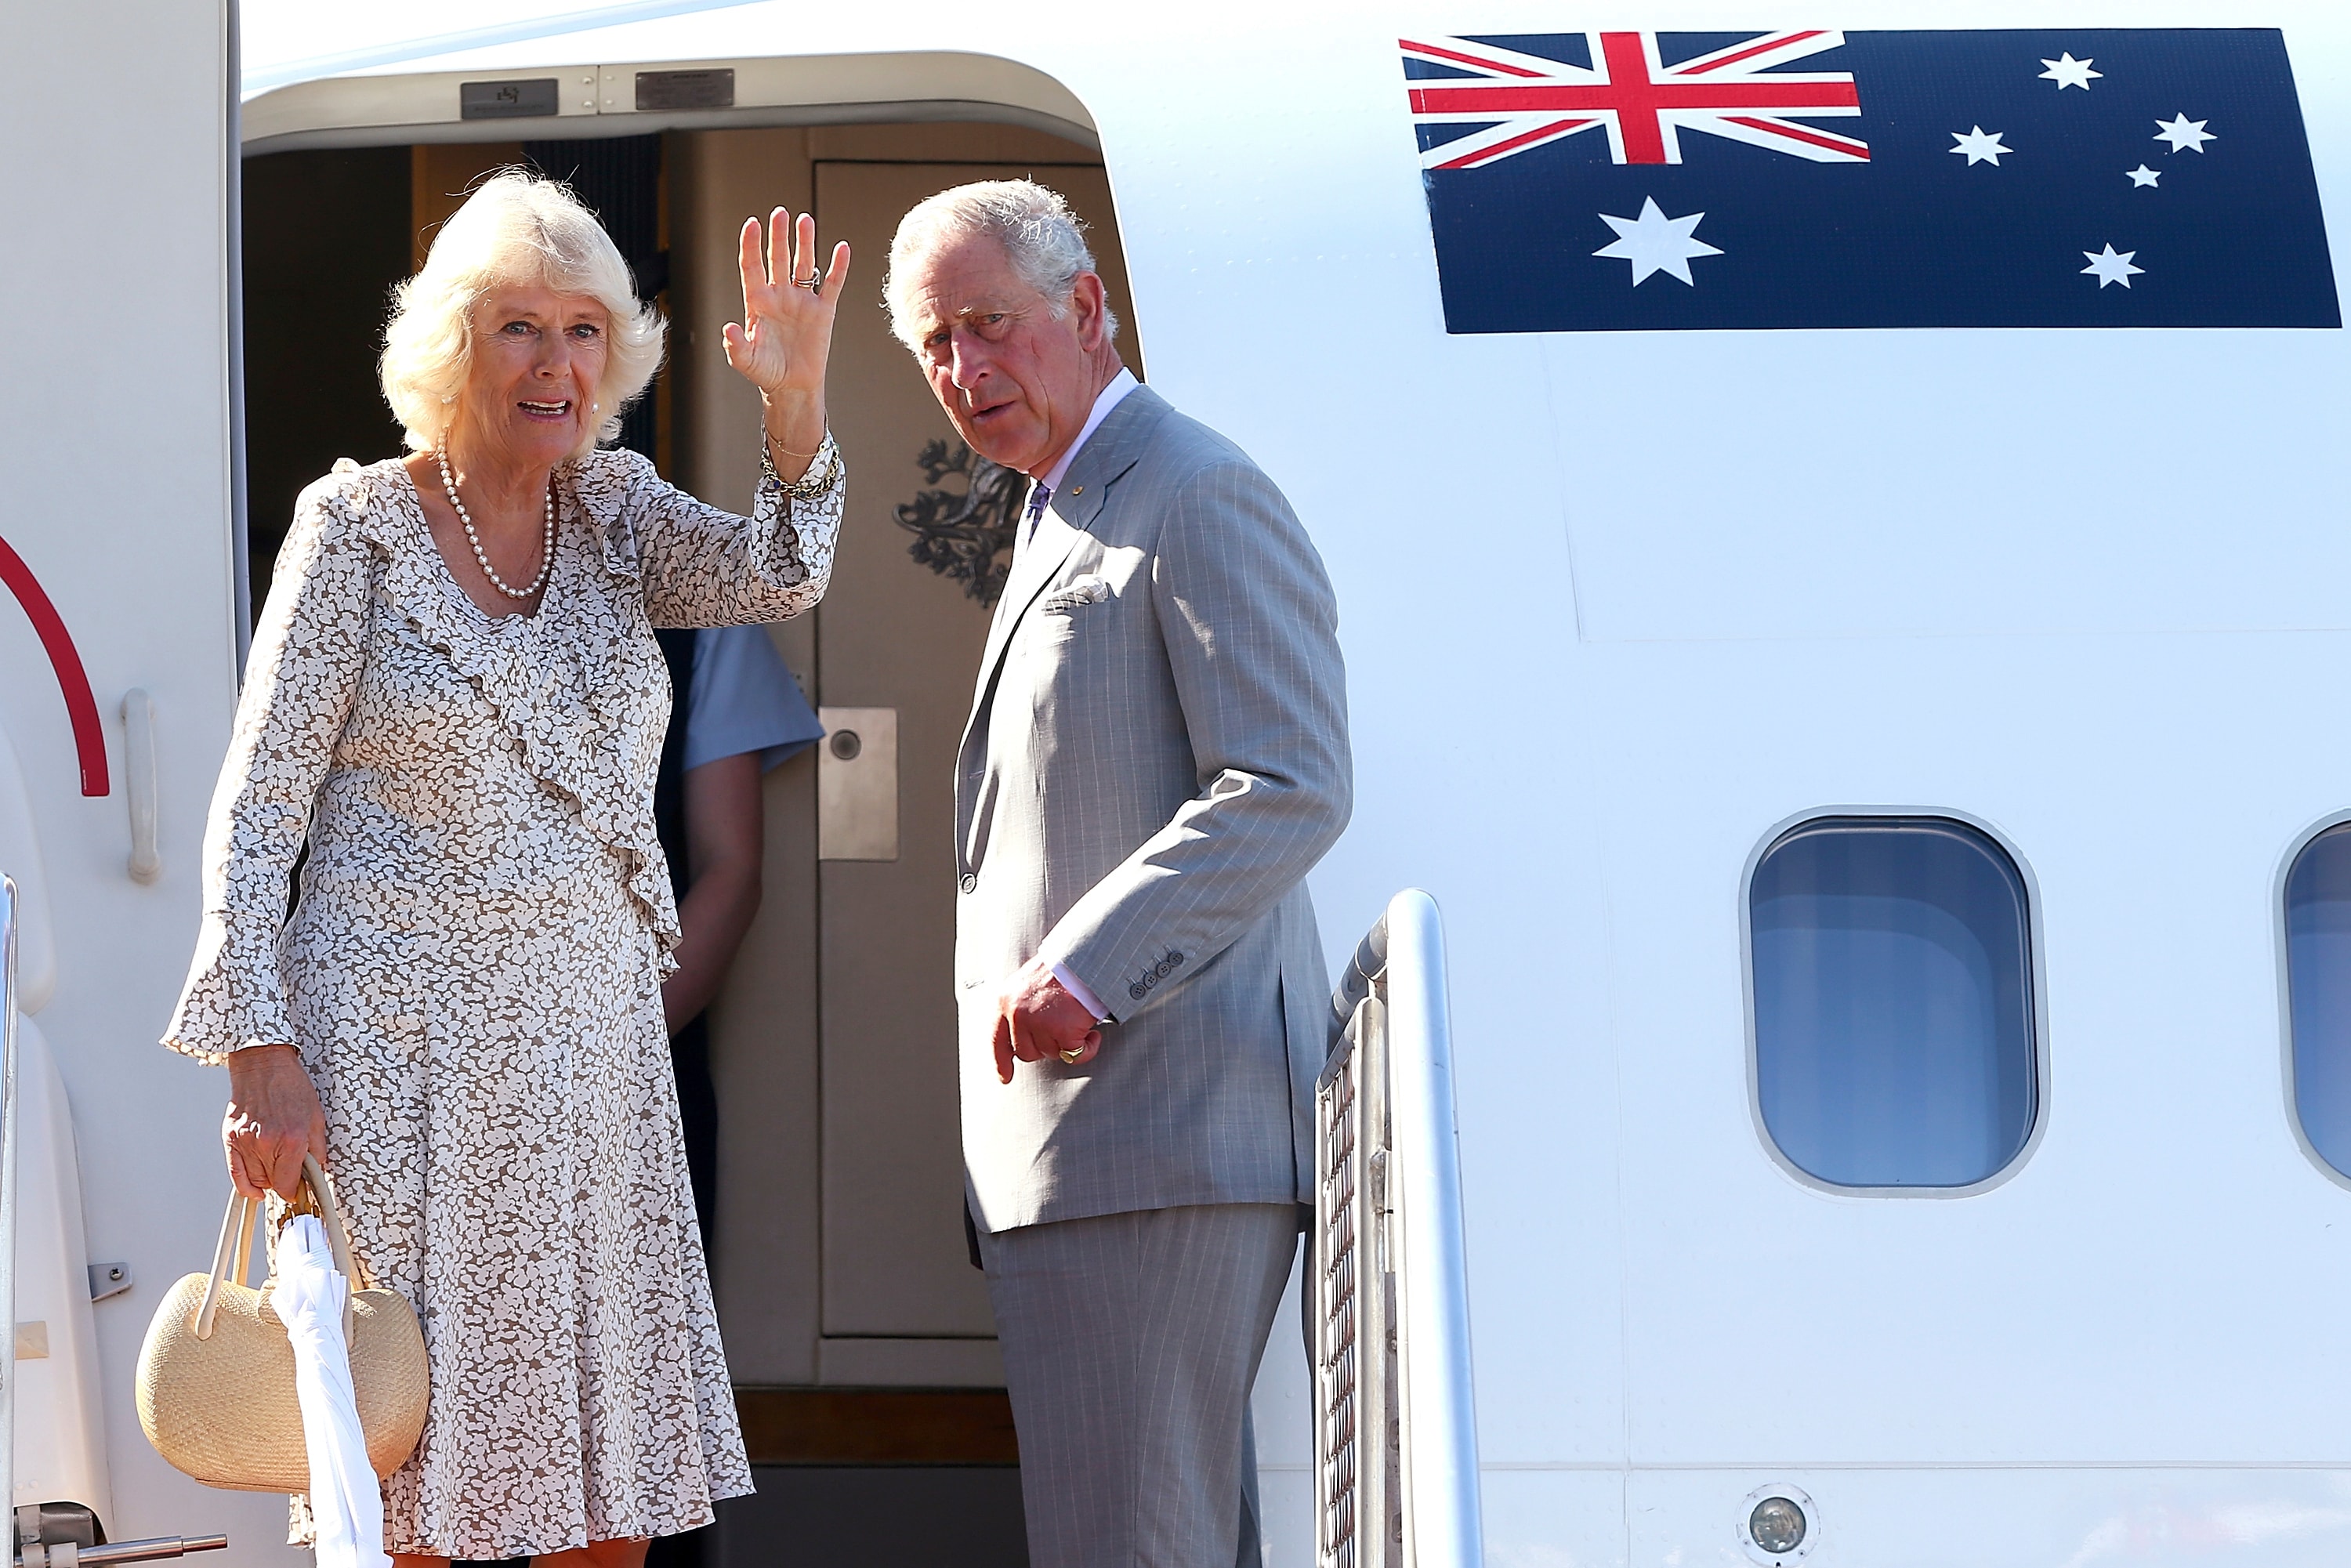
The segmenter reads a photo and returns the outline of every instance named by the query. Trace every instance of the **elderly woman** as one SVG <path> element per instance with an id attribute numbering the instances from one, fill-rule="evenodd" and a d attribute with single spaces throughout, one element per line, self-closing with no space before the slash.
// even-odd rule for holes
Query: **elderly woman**
<path id="1" fill-rule="evenodd" d="M 292 1195 L 307 1152 L 335 1174 L 361 1269 L 414 1305 L 429 1352 L 432 1396 L 423 1439 L 386 1489 L 387 1546 L 405 1564 L 525 1556 L 601 1568 L 641 1563 L 646 1538 L 708 1523 L 714 1500 L 751 1490 L 684 1161 L 660 989 L 680 932 L 651 803 L 672 696 L 653 629 L 773 622 L 811 608 L 825 588 L 842 505 L 842 464 L 825 426 L 824 372 L 848 247 L 816 278 L 812 219 L 748 221 L 741 236 L 745 321 L 725 330 L 727 361 L 764 394 L 766 450 L 753 517 L 735 517 L 672 488 L 635 453 L 598 448 L 658 365 L 664 328 L 593 216 L 560 184 L 510 172 L 486 182 L 440 232 L 423 269 L 399 290 L 380 371 L 413 454 L 363 468 L 346 461 L 302 496 L 259 627 L 204 845 L 204 918 L 192 972 L 164 1043 L 231 1071 L 225 1142 L 237 1189 Z M 299 904 L 289 918 L 287 876 L 308 841 Z"/>

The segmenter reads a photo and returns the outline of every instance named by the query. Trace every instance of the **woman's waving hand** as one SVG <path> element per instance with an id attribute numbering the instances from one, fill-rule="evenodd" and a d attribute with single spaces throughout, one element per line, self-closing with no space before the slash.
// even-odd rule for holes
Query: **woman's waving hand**
<path id="1" fill-rule="evenodd" d="M 729 364 L 760 389 L 766 402 L 766 430 L 778 473 L 788 480 L 801 477 L 822 445 L 825 431 L 824 382 L 834 320 L 850 267 L 851 251 L 846 242 L 834 245 L 828 268 L 817 271 L 817 225 L 812 215 L 802 214 L 794 223 L 787 210 L 778 206 L 770 215 L 764 238 L 759 219 L 747 219 L 741 232 L 741 275 L 745 304 L 744 321 L 724 328 L 724 349 Z"/>

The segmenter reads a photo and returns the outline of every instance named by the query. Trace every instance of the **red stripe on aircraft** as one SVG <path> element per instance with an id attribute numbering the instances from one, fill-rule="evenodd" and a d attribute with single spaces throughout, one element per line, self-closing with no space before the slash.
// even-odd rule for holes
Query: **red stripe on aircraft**
<path id="1" fill-rule="evenodd" d="M 81 793 L 87 797 L 106 797 L 111 790 L 101 721 L 82 662 L 68 629 L 33 572 L 4 538 L 0 538 L 0 577 L 20 603 L 49 657 L 68 710 L 79 765 Z"/>

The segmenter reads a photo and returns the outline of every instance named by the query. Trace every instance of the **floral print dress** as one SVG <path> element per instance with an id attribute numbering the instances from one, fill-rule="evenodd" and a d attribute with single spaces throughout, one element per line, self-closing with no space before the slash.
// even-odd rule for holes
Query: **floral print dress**
<path id="1" fill-rule="evenodd" d="M 204 847 L 204 914 L 197 955 L 164 1043 L 211 1062 L 251 1043 L 294 1042 L 325 1104 L 329 1155 L 362 1270 L 413 1304 L 428 1347 L 432 1397 L 420 1448 L 386 1486 L 388 1551 L 494 1560 L 705 1525 L 714 1500 L 752 1490 L 687 1181 L 659 990 L 679 928 L 651 801 L 672 695 L 653 630 L 778 621 L 812 607 L 826 587 L 843 501 L 831 442 L 811 470 L 835 476 L 820 496 L 796 499 L 768 474 L 748 520 L 703 504 L 664 482 L 637 454 L 600 450 L 559 471 L 558 544 L 537 613 L 488 617 L 448 574 L 403 465 L 342 464 L 303 495 L 263 613 Z M 287 918 L 288 876 L 307 841 L 299 907 Z"/>

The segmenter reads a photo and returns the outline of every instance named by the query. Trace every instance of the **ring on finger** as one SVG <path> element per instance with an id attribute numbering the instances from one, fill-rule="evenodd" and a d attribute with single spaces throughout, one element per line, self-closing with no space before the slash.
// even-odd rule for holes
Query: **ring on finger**
<path id="1" fill-rule="evenodd" d="M 792 281 L 798 287 L 804 287 L 813 294 L 820 294 L 823 277 L 820 272 L 813 272 L 807 278 L 796 278 Z"/>
<path id="2" fill-rule="evenodd" d="M 1058 1054 L 1066 1064 L 1077 1065 L 1084 1056 L 1084 1046 L 1059 1050 Z"/>

